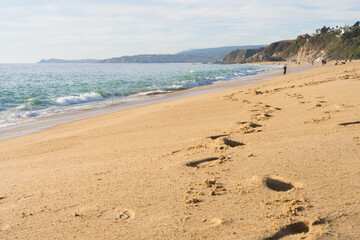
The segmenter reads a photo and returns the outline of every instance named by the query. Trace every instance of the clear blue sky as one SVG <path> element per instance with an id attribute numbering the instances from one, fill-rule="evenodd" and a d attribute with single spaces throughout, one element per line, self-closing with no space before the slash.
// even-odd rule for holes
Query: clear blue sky
<path id="1" fill-rule="evenodd" d="M 100 59 L 126 55 L 132 55 L 144 53 L 175 53 L 186 49 L 241 45 L 266 44 L 279 40 L 296 38 L 298 34 L 311 33 L 323 26 L 341 26 L 346 23 L 352 24 L 360 19 L 360 5 L 358 0 L 307 0 L 303 1 L 275 0 L 139 0 L 55 0 L 0 0 L 0 63 L 17 63 L 36 62 L 44 58 L 56 58 L 71 59 L 94 58 Z"/>

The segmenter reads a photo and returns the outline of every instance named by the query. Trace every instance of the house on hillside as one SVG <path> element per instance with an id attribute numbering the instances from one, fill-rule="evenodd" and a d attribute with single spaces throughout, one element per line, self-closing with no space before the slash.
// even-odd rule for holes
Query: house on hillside
<path id="1" fill-rule="evenodd" d="M 344 33 L 350 32 L 350 28 L 346 27 L 347 28 L 342 28 L 340 32 L 342 36 Z"/>
<path id="2" fill-rule="evenodd" d="M 344 25 L 346 26 L 340 28 L 340 36 L 341 36 L 346 33 L 351 31 L 352 30 L 351 27 L 348 26 L 348 25 Z"/>

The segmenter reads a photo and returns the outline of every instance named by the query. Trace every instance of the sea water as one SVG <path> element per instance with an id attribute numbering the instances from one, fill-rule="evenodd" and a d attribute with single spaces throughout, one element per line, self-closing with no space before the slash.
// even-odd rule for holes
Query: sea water
<path id="1" fill-rule="evenodd" d="M 100 108 L 111 105 L 135 101 L 145 97 L 207 85 L 222 81 L 249 76 L 273 68 L 272 66 L 249 65 L 242 64 L 230 65 L 174 63 L 166 64 L 0 64 L 0 129 L 45 117 L 95 108 Z"/>

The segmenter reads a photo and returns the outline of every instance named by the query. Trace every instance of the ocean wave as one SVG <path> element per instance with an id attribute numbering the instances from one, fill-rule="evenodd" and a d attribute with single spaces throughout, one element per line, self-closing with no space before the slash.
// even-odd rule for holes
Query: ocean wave
<path id="1" fill-rule="evenodd" d="M 100 101 L 104 99 L 100 94 L 93 92 L 88 93 L 82 94 L 78 96 L 72 96 L 60 97 L 55 100 L 56 104 L 59 105 L 64 106 L 78 104 L 83 103 L 96 101 Z"/>
<path id="2" fill-rule="evenodd" d="M 34 106 L 44 104 L 44 102 L 36 98 L 29 98 L 23 101 L 26 101 L 22 104 L 16 107 L 15 108 L 15 109 L 20 110 L 25 110 L 30 109 Z"/>
<path id="3" fill-rule="evenodd" d="M 167 91 L 175 91 L 184 90 L 188 88 L 182 85 L 173 85 L 171 86 L 165 87 L 164 90 Z"/>
<path id="4" fill-rule="evenodd" d="M 5 128 L 16 125 L 23 123 L 32 121 L 32 119 L 25 119 L 21 121 L 7 122 L 0 122 L 0 129 Z"/>
<path id="5" fill-rule="evenodd" d="M 11 112 L 1 113 L 0 116 L 1 120 L 0 121 L 0 128 L 8 127 L 11 126 L 26 122 L 30 121 L 35 118 L 39 117 L 39 113 L 38 113 L 35 111 L 28 111 L 24 112 Z"/>
<path id="6" fill-rule="evenodd" d="M 162 94 L 169 93 L 172 91 L 160 90 L 157 90 L 153 91 L 149 91 L 136 94 L 136 96 L 146 96 L 157 95 Z"/>

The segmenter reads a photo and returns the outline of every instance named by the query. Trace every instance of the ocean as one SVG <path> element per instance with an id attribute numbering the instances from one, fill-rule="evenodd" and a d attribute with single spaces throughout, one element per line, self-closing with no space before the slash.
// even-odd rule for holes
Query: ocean
<path id="1" fill-rule="evenodd" d="M 233 65 L 200 64 L 182 63 L 160 64 L 0 64 L 0 130 L 15 125 L 51 116 L 67 113 L 71 113 L 90 109 L 101 108 L 112 105 L 134 102 L 176 91 L 208 85 L 218 82 L 228 81 L 235 78 L 244 78 L 276 67 L 274 66 L 237 64 Z"/>

